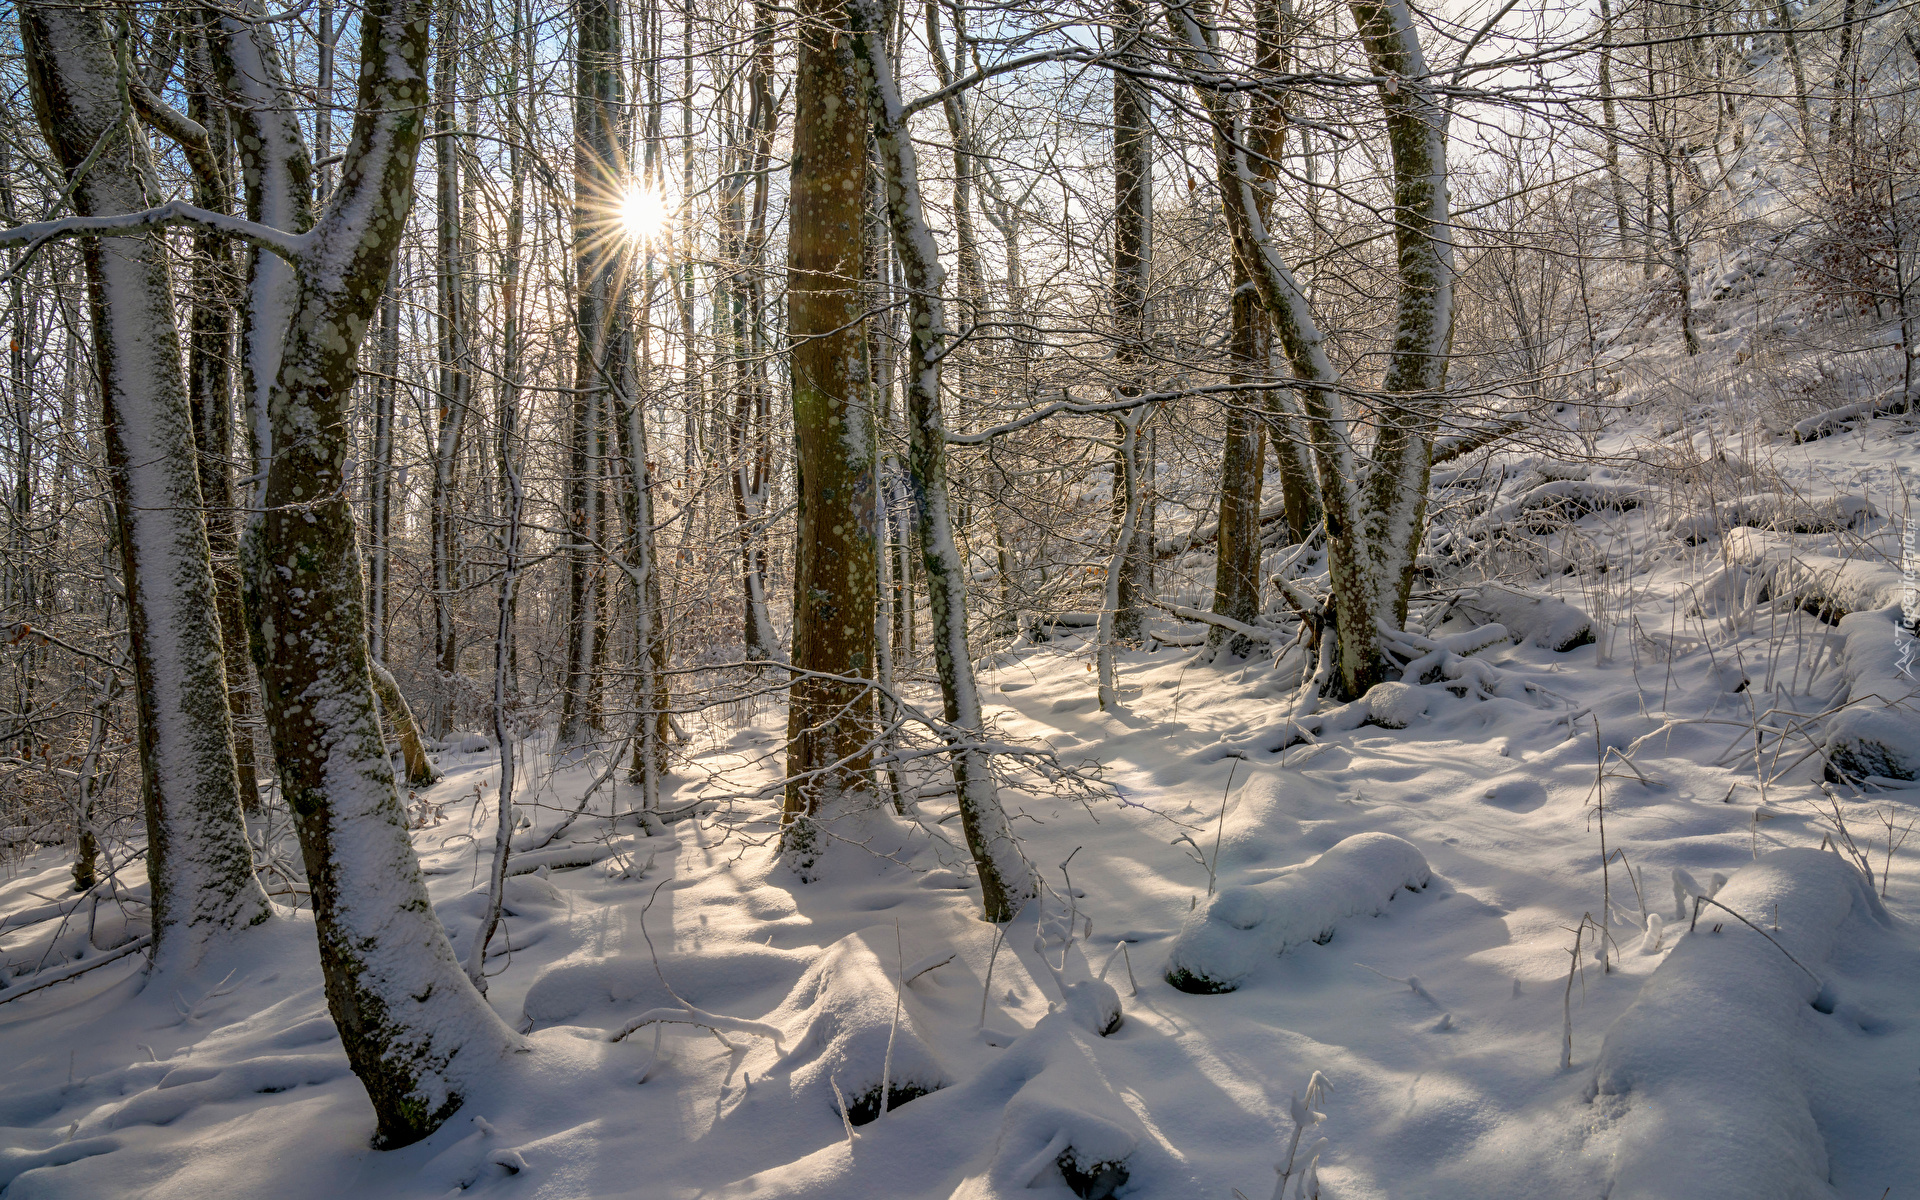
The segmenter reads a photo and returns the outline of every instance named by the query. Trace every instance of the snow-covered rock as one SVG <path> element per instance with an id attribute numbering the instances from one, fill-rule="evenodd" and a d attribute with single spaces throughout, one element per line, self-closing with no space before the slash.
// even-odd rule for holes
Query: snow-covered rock
<path id="1" fill-rule="evenodd" d="M 1888 608 L 1901 602 L 1905 584 L 1899 571 L 1886 563 L 1801 552 L 1787 536 L 1744 528 L 1728 531 L 1722 543 L 1726 569 L 1706 590 L 1710 597 L 1723 602 L 1745 603 L 1792 598 L 1798 606 L 1834 621 L 1850 613 Z"/>
<path id="2" fill-rule="evenodd" d="M 1407 840 L 1376 831 L 1347 837 L 1311 862 L 1283 870 L 1273 878 L 1253 885 L 1224 888 L 1204 907 L 1188 914 L 1173 944 L 1164 975 L 1178 989 L 1200 995 L 1232 991 L 1264 961 L 1302 944 L 1330 940 L 1339 921 L 1352 916 L 1379 914 L 1401 889 L 1420 890 L 1430 882 L 1430 870 L 1422 853 Z"/>
<path id="3" fill-rule="evenodd" d="M 1901 608 L 1891 607 L 1877 611 L 1854 612 L 1840 619 L 1840 631 L 1845 643 L 1840 662 L 1848 683 L 1848 705 L 1827 722 L 1825 751 L 1828 779 L 1876 777 L 1910 781 L 1920 777 L 1920 642 L 1900 627 Z"/>
<path id="4" fill-rule="evenodd" d="M 898 985 L 904 965 L 898 962 L 893 926 L 877 926 L 843 937 L 823 950 L 768 1021 L 792 1032 L 791 1045 L 772 1068 L 775 1075 L 790 1073 L 792 1093 L 797 1102 L 821 1105 L 837 1112 L 843 1099 L 853 1124 L 864 1124 L 881 1115 L 883 1074 L 893 1108 L 949 1085 L 956 1076 L 921 1032 L 929 1019 L 919 995 Z"/>
<path id="5" fill-rule="evenodd" d="M 1777 491 L 1742 496 L 1713 506 L 1710 510 L 1677 515 L 1668 526 L 1678 539 L 1695 545 L 1709 540 L 1731 528 L 1747 526 L 1779 532 L 1821 533 L 1854 528 L 1878 514 L 1865 496 L 1846 494 L 1815 501 Z"/>

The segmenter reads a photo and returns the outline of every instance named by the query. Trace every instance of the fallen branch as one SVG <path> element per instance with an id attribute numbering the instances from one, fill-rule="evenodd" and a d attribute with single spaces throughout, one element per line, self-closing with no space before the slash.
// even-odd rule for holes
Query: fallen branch
<path id="1" fill-rule="evenodd" d="M 152 943 L 151 934 L 143 935 L 124 945 L 93 958 L 35 975 L 27 985 L 11 987 L 0 993 L 0 1005 L 74 978 L 98 967 L 106 965 L 144 949 Z"/>

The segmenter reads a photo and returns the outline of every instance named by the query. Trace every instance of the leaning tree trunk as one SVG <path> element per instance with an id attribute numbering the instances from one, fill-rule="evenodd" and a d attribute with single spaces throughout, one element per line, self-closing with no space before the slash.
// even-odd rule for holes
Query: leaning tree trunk
<path id="1" fill-rule="evenodd" d="M 359 344 L 385 292 L 409 211 L 426 101 L 427 0 L 373 0 L 363 9 L 359 95 L 338 190 L 309 235 L 274 247 L 297 266 L 283 341 L 263 323 L 250 325 L 246 356 L 256 374 L 273 359 L 257 450 L 268 464 L 253 554 L 261 640 L 273 652 L 260 656 L 268 722 L 309 879 L 326 994 L 348 1057 L 374 1105 L 379 1148 L 403 1146 L 428 1135 L 458 1109 L 474 1079 L 513 1043 L 513 1036 L 468 981 L 432 908 L 408 832 L 371 689 L 364 591 L 353 518 L 343 487 Z M 263 192 L 248 209 L 287 211 L 297 206 L 277 188 L 306 174 L 304 145 L 283 104 L 243 109 L 249 184 Z M 286 95 L 278 61 L 256 22 L 222 15 L 229 91 Z"/>
<path id="2" fill-rule="evenodd" d="M 783 848 L 805 878 L 824 845 L 817 821 L 871 794 L 871 704 L 864 699 L 876 664 L 872 613 L 876 598 L 875 524 L 878 481 L 860 278 L 864 246 L 867 97 L 850 43 L 846 0 L 804 0 L 797 39 L 796 104 L 788 243 L 791 400 L 795 430 L 798 511 L 786 793 L 783 808 Z"/>
<path id="3" fill-rule="evenodd" d="M 952 727 L 952 770 L 964 834 L 981 881 L 986 919 L 996 922 L 1010 920 L 1034 893 L 1032 874 L 1012 834 L 994 786 L 989 758 L 980 744 L 986 737 L 983 712 L 967 644 L 966 571 L 953 539 L 946 471 L 946 438 L 940 394 L 940 366 L 949 338 L 941 296 L 943 272 L 921 200 L 913 144 L 884 44 L 885 16 L 875 0 L 855 0 L 856 52 L 862 57 L 893 240 L 910 295 L 905 377 L 913 480 L 933 624 L 933 643 L 946 720 Z"/>
<path id="4" fill-rule="evenodd" d="M 393 728 L 402 750 L 406 782 L 410 787 L 418 788 L 429 786 L 441 778 L 428 756 L 420 729 L 412 709 L 389 669 L 369 652 L 369 671 L 374 692 Z"/>
<path id="5" fill-rule="evenodd" d="M 1452 255 L 1447 237 L 1446 112 L 1430 85 L 1411 13 L 1402 0 L 1350 6 L 1378 84 L 1394 172 L 1393 223 L 1399 284 L 1396 323 L 1366 476 L 1340 396 L 1341 384 L 1306 296 L 1281 256 L 1266 220 L 1261 183 L 1248 155 L 1245 114 L 1235 94 L 1212 83 L 1229 75 L 1219 55 L 1209 15 L 1200 0 L 1165 0 L 1166 19 L 1191 68 L 1212 129 L 1216 171 L 1237 253 L 1244 258 L 1297 380 L 1303 428 L 1314 452 L 1328 542 L 1336 657 L 1329 689 L 1339 698 L 1354 698 L 1395 673 L 1381 645 L 1382 627 L 1403 625 L 1424 521 L 1428 472 L 1452 332 Z"/>
<path id="6" fill-rule="evenodd" d="M 267 918 L 272 910 L 255 874 L 241 813 L 220 628 L 216 619 L 218 595 L 202 510 L 192 419 L 182 377 L 181 347 L 173 321 L 173 289 L 163 232 L 150 229 L 85 240 L 83 248 L 98 374 L 137 688 L 138 733 L 152 898 L 154 960 L 161 968 L 191 966 L 215 938 Z M 83 171 L 72 190 L 73 206 L 83 218 L 132 213 L 145 208 L 142 180 L 150 171 L 144 132 L 133 122 L 108 34 L 95 10 L 29 0 L 19 11 L 31 96 L 47 143 L 66 172 Z"/>

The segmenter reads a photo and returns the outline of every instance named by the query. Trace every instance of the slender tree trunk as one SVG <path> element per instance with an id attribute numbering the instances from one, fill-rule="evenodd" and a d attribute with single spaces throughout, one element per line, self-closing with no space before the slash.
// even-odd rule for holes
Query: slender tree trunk
<path id="1" fill-rule="evenodd" d="M 981 882 L 985 917 L 994 922 L 1010 920 L 1034 891 L 1030 869 L 1020 853 L 995 790 L 988 756 L 978 743 L 985 739 L 984 719 L 967 643 L 966 568 L 953 541 L 946 475 L 946 439 L 940 395 L 940 372 L 948 335 L 941 295 L 943 272 L 921 200 L 914 149 L 884 44 L 885 12 L 875 0 L 854 0 L 856 51 L 863 59 L 894 246 L 910 293 L 908 357 L 905 371 L 914 489 L 920 500 L 920 530 L 934 625 L 934 651 L 946 719 L 953 727 L 952 771 L 964 833 Z"/>
<path id="2" fill-rule="evenodd" d="M 239 556 L 240 533 L 231 465 L 233 454 L 233 376 L 234 316 L 240 283 L 229 239 L 209 230 L 195 230 L 188 364 L 188 385 L 208 539 L 212 556 L 236 754 L 238 793 L 244 811 L 259 809 L 253 728 L 254 708 Z M 219 214 L 231 212 L 235 201 L 230 171 L 231 132 L 225 105 L 211 95 L 213 65 L 203 32 L 182 30 L 188 41 L 188 118 L 204 130 L 204 140 L 187 151 L 194 173 L 194 203 Z"/>
<path id="3" fill-rule="evenodd" d="M 369 671 L 375 695 L 393 726 L 402 751 L 406 783 L 414 789 L 429 786 L 441 777 L 429 759 L 419 725 L 411 707 L 390 671 L 381 661 L 369 654 Z"/>
<path id="4" fill-rule="evenodd" d="M 392 497 L 399 362 L 399 303 L 396 280 L 390 280 L 381 302 L 377 376 L 373 383 L 374 406 L 371 455 L 368 473 L 369 567 L 369 657 L 384 665 L 391 619 L 390 586 L 392 528 Z"/>
<path id="5" fill-rule="evenodd" d="M 1144 391 L 1150 332 L 1149 290 L 1152 260 L 1152 139 L 1150 97 L 1143 83 L 1118 71 L 1113 76 L 1114 180 L 1115 186 L 1112 302 L 1118 342 L 1115 356 L 1121 376 L 1119 390 L 1124 397 Z M 1116 452 L 1113 471 L 1114 521 L 1116 536 L 1127 535 L 1112 625 L 1113 637 L 1124 643 L 1138 642 L 1143 632 L 1143 578 L 1153 550 L 1141 515 L 1125 509 L 1146 499 L 1140 468 L 1139 438 L 1134 436 L 1132 454 Z M 1140 0 L 1116 0 L 1116 23 L 1123 29 L 1143 31 L 1147 13 Z M 1128 439 L 1124 421 L 1116 421 L 1115 432 L 1123 443 Z"/>
<path id="6" fill-rule="evenodd" d="M 1612 74 L 1612 50 L 1613 20 L 1609 0 L 1598 0 L 1601 25 L 1598 76 L 1606 150 L 1605 159 L 1609 186 L 1615 217 L 1615 232 L 1618 243 L 1623 249 L 1631 244 L 1630 226 L 1624 180 L 1620 164 L 1620 138 Z"/>
<path id="7" fill-rule="evenodd" d="M 213 940 L 268 917 L 272 910 L 255 876 L 240 807 L 219 622 L 217 588 L 202 510 L 192 417 L 182 376 L 181 346 L 173 323 L 173 288 L 163 234 L 158 230 L 84 240 L 83 251 L 128 617 L 128 635 L 137 686 L 138 733 L 156 964 L 163 969 L 192 967 Z M 72 204 L 83 217 L 128 213 L 147 207 L 141 178 L 151 170 L 144 133 L 133 120 L 109 36 L 96 11 L 28 0 L 18 11 L 33 104 L 54 158 L 70 176 L 92 160 L 72 190 Z"/>
<path id="8" fill-rule="evenodd" d="M 754 47 L 748 79 L 749 109 L 746 124 L 747 149 L 724 197 L 734 267 L 727 291 L 731 311 L 734 393 L 728 443 L 741 562 L 744 657 L 756 663 L 778 659 L 779 650 L 766 595 L 767 562 L 762 523 L 771 480 L 770 399 L 760 331 L 768 201 L 768 173 L 778 113 L 773 86 L 773 11 L 765 0 L 755 5 Z"/>
<path id="9" fill-rule="evenodd" d="M 1394 341 L 1383 381 L 1384 401 L 1375 412 L 1376 433 L 1364 477 L 1339 391 L 1340 383 L 1306 296 L 1281 257 L 1263 213 L 1260 188 L 1246 149 L 1245 120 L 1237 99 L 1217 91 L 1201 91 L 1213 133 L 1217 175 L 1237 250 L 1251 266 L 1255 285 L 1298 381 L 1304 428 L 1314 450 L 1326 525 L 1337 654 L 1331 691 L 1342 698 L 1355 698 L 1395 670 L 1379 644 L 1382 626 L 1403 624 L 1424 520 L 1433 431 L 1438 420 L 1453 323 L 1452 258 L 1448 232 L 1445 111 L 1431 87 L 1409 8 L 1394 0 L 1385 4 L 1354 3 L 1352 11 L 1378 85 L 1394 172 L 1394 234 L 1399 285 Z M 1189 63 L 1212 74 L 1224 71 L 1205 9 L 1195 0 L 1166 0 L 1166 18 Z"/>
<path id="10" fill-rule="evenodd" d="M 876 670 L 872 614 L 877 575 L 874 557 L 877 484 L 870 377 L 862 318 L 867 97 L 850 43 L 846 0 L 805 0 L 800 9 L 788 246 L 788 316 L 798 498 L 793 637 L 783 844 L 790 861 L 806 878 L 824 845 L 818 822 L 871 796 L 871 706 L 864 681 Z"/>
<path id="11" fill-rule="evenodd" d="M 435 71 L 436 147 L 437 318 L 440 358 L 430 506 L 435 664 L 440 676 L 438 703 L 434 706 L 436 732 L 443 738 L 451 731 L 457 697 L 459 645 L 455 619 L 458 593 L 456 492 L 463 437 L 471 402 L 471 373 L 469 367 L 467 294 L 463 257 L 463 206 L 459 165 L 458 110 L 461 0 L 440 0 L 440 27 Z"/>
<path id="12" fill-rule="evenodd" d="M 574 397 L 569 422 L 568 518 L 573 539 L 568 549 L 568 641 L 558 743 L 565 748 L 585 744 L 599 724 L 599 665 L 602 660 L 606 601 L 600 557 L 605 520 L 601 475 L 604 469 L 609 379 L 623 359 L 614 323 L 622 252 L 616 215 L 622 193 L 620 119 L 626 105 L 621 60 L 623 48 L 617 8 L 608 0 L 578 0 L 575 129 L 574 259 L 576 284 Z"/>
<path id="13" fill-rule="evenodd" d="M 1235 392 L 1229 403 L 1222 456 L 1215 586 L 1212 612 L 1241 623 L 1252 624 L 1260 611 L 1261 530 L 1260 525 L 1264 467 L 1263 418 L 1257 414 L 1255 397 Z M 1264 378 L 1271 360 L 1265 316 L 1244 265 L 1236 259 L 1231 307 L 1230 383 L 1254 383 Z M 1210 626 L 1207 645 L 1234 657 L 1246 658 L 1255 643 L 1220 626 Z"/>

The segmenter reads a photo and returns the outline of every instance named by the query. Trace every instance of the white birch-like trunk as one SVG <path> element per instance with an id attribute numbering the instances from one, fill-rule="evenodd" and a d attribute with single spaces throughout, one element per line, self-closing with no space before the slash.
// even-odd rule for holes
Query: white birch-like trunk
<path id="1" fill-rule="evenodd" d="M 83 246 L 115 516 L 125 582 L 130 645 L 138 691 L 138 729 L 156 967 L 187 968 L 220 936 L 267 918 L 272 909 L 254 873 L 238 797 L 223 648 L 216 613 L 216 587 L 202 507 L 193 431 L 173 310 L 173 287 L 163 232 L 146 230 L 120 236 L 88 238 Z M 74 207 L 81 216 L 111 216 L 146 209 L 142 177 L 151 170 L 144 134 L 134 121 L 107 32 L 95 10 L 30 1 L 20 7 L 20 22 L 34 106 L 54 155 L 68 172 L 94 158 L 71 192 Z"/>
<path id="2" fill-rule="evenodd" d="M 985 739 L 984 717 L 968 648 L 964 564 L 953 539 L 946 471 L 946 436 L 940 396 L 940 366 L 948 336 L 940 290 L 944 280 L 935 241 L 925 218 L 913 145 L 884 44 L 885 23 L 880 8 L 869 0 L 854 0 L 852 7 L 857 53 L 866 76 L 894 246 L 910 294 L 908 356 L 905 372 L 912 467 L 933 623 L 934 650 L 947 720 L 954 727 L 953 774 L 964 832 L 981 881 L 986 918 L 996 922 L 1009 920 L 1034 892 L 1031 872 L 1010 829 L 993 783 L 989 756 L 980 743 Z"/>

